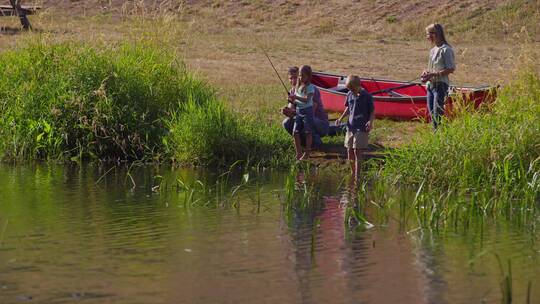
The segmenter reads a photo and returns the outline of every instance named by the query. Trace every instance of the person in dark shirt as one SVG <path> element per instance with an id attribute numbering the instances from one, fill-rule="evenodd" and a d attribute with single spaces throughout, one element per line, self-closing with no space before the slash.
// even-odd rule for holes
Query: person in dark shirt
<path id="1" fill-rule="evenodd" d="M 368 136 L 373 127 L 374 119 L 374 104 L 372 95 L 362 89 L 359 76 L 353 75 L 348 75 L 346 82 L 346 86 L 349 90 L 345 104 L 346 108 L 338 120 L 336 120 L 336 125 L 340 124 L 342 119 L 347 115 L 349 115 L 347 123 L 347 130 L 345 138 L 345 146 L 347 150 L 352 172 L 353 178 L 358 178 L 362 161 L 362 152 L 368 147 Z"/>

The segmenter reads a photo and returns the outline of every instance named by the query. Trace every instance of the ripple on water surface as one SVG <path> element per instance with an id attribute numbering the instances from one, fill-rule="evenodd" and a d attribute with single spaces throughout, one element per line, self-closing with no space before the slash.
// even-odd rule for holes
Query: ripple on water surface
<path id="1" fill-rule="evenodd" d="M 517 298 L 523 298 L 527 281 L 537 282 L 539 277 L 537 237 L 534 233 L 520 231 L 502 223 L 489 223 L 481 230 L 438 232 L 400 228 L 396 221 L 380 224 L 372 210 L 366 208 L 366 217 L 375 224 L 374 228 L 352 231 L 344 223 L 345 208 L 351 195 L 329 186 L 340 184 L 334 180 L 325 183 L 322 209 L 315 212 L 286 214 L 280 207 L 285 175 L 274 176 L 263 187 L 260 208 L 249 189 L 239 194 L 241 208 L 183 207 L 184 195 L 175 191 L 158 194 L 151 191 L 157 170 L 152 167 L 132 172 L 136 188 L 119 171 L 101 178 L 107 169 L 35 165 L 30 167 L 0 167 L 0 234 L 0 267 L 0 303 L 70 303 L 74 301 L 89 303 L 361 303 L 461 303 L 499 301 L 501 272 L 494 254 L 498 253 L 504 264 L 511 257 Z M 164 176 L 177 174 L 166 170 L 158 173 Z M 533 292 L 533 299 L 540 297 Z"/>

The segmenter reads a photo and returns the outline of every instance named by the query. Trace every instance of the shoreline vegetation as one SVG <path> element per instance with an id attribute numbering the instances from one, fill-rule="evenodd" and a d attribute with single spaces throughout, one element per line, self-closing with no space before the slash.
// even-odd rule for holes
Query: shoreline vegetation
<path id="1" fill-rule="evenodd" d="M 135 44 L 123 43 L 98 47 L 74 42 L 52 43 L 38 42 L 0 53 L 0 156 L 3 161 L 21 162 L 27 160 L 70 161 L 111 161 L 168 162 L 181 165 L 226 166 L 238 161 L 269 167 L 286 167 L 293 163 L 292 141 L 277 121 L 250 113 L 244 113 L 227 108 L 209 84 L 190 73 L 174 53 L 153 44 Z M 512 216 L 520 214 L 523 221 L 535 221 L 540 185 L 540 79 L 535 67 L 531 66 L 520 73 L 516 79 L 498 93 L 497 100 L 488 111 L 471 112 L 464 110 L 435 133 L 425 128 L 418 131 L 413 142 L 387 151 L 383 163 L 368 166 L 368 176 L 387 183 L 388 191 L 379 191 L 383 200 L 393 193 L 392 187 L 417 187 L 413 203 L 428 227 L 436 226 L 453 221 L 472 220 L 467 214 Z"/>
<path id="2" fill-rule="evenodd" d="M 508 218 L 517 219 L 523 224 L 534 224 L 537 219 L 538 205 L 540 198 L 540 119 L 540 76 L 534 67 L 525 67 L 513 82 L 499 91 L 496 101 L 488 111 L 470 112 L 465 110 L 452 120 L 445 122 L 444 126 L 435 133 L 427 131 L 419 132 L 412 143 L 388 153 L 383 166 L 374 175 L 389 184 L 416 187 L 416 195 L 412 203 L 423 216 L 426 226 L 435 226 L 450 222 L 468 222 L 474 219 L 476 214 L 481 217 L 502 215 Z"/>
<path id="3" fill-rule="evenodd" d="M 229 164 L 241 159 L 265 165 L 281 165 L 288 159 L 289 140 L 280 127 L 270 123 L 264 124 L 262 118 L 238 114 L 225 108 L 222 102 L 218 100 L 212 87 L 189 72 L 178 58 L 152 44 L 124 44 L 98 47 L 77 43 L 48 43 L 41 41 L 0 54 L 0 120 L 0 157 L 5 161 L 41 160 L 175 162 L 184 165 L 206 165 Z"/>
<path id="4" fill-rule="evenodd" d="M 499 265 L 501 300 L 506 303 L 526 295 L 523 288 L 528 281 L 526 299 L 534 298 L 534 272 L 523 272 L 538 251 L 534 244 L 540 212 L 540 25 L 539 1 L 443 1 L 431 4 L 418 1 L 362 1 L 352 7 L 349 1 L 322 2 L 304 1 L 115 1 L 103 2 L 43 0 L 41 13 L 30 17 L 34 31 L 20 31 L 18 17 L 6 18 L 0 29 L 0 163 L 12 164 L 17 169 L 4 172 L 6 191 L 17 186 L 6 207 L 5 221 L 0 223 L 0 246 L 13 236 L 30 234 L 17 231 L 17 215 L 35 231 L 35 215 L 45 214 L 42 224 L 56 220 L 53 208 L 62 207 L 67 214 L 94 203 L 90 220 L 101 226 L 100 211 L 122 219 L 130 229 L 137 213 L 147 222 L 152 240 L 169 240 L 156 237 L 156 217 L 195 220 L 208 214 L 227 220 L 219 212 L 199 213 L 200 209 L 237 209 L 233 221 L 252 216 L 258 227 L 271 206 L 280 208 L 280 224 L 309 238 L 296 238 L 309 252 L 311 266 L 327 236 L 343 238 L 349 252 L 385 246 L 383 235 L 412 240 L 413 252 L 429 272 L 420 279 L 439 280 L 434 270 L 469 264 L 466 280 L 480 276 L 495 281 L 488 259 L 493 253 Z M 455 85 L 503 84 L 494 103 L 474 112 L 460 106 L 435 134 L 426 123 L 376 120 L 370 139 L 383 157 L 365 160 L 359 182 L 352 181 L 345 165 L 332 163 L 295 162 L 292 137 L 282 129 L 279 107 L 286 103 L 283 90 L 260 50 L 265 47 L 281 74 L 290 65 L 308 64 L 321 71 L 393 79 L 413 79 L 424 67 L 429 46 L 424 39 L 424 27 L 433 21 L 448 25 L 449 42 L 455 46 L 458 68 L 451 78 Z M 62 170 L 19 170 L 25 162 L 59 163 Z M 324 215 L 344 222 L 343 232 L 321 220 Z M 374 227 L 380 234 L 371 240 L 355 233 Z M 325 137 L 323 143 L 342 147 L 343 137 Z M 71 224 L 88 229 L 70 216 L 66 224 L 58 217 L 63 232 Z M 69 197 L 63 200 L 60 184 L 69 186 Z M 446 262 L 452 250 L 458 253 L 459 260 Z M 191 243 L 183 251 L 201 255 Z M 471 246 L 442 248 L 457 241 Z M 180 167 L 208 167 L 212 170 L 184 170 Z M 492 299 L 495 289 L 488 289 L 483 298 Z M 240 222 L 242 234 L 253 226 Z M 499 257 L 509 256 L 507 268 Z M 146 208 L 133 209 L 134 202 Z M 516 257 L 516 247 L 525 253 Z M 87 217 L 88 212 L 74 212 Z M 518 248 L 522 242 L 531 246 Z"/>

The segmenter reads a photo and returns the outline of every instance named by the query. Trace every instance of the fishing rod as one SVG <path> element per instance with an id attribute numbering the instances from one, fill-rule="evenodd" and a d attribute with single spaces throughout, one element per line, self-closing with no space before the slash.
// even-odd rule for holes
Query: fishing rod
<path id="1" fill-rule="evenodd" d="M 262 45 L 258 40 L 259 39 L 255 38 L 258 42 L 259 46 L 268 60 L 278 78 L 279 79 L 287 94 L 288 95 L 289 95 L 289 91 L 287 88 L 287 87 L 282 79 L 279 74 L 277 70 L 271 60 L 265 49 Z"/>
<path id="2" fill-rule="evenodd" d="M 405 82 L 407 83 L 405 84 L 394 87 L 384 89 L 380 89 L 380 88 L 377 83 L 377 85 L 379 88 L 379 90 L 374 92 L 369 93 L 372 94 L 376 94 L 388 92 L 397 89 L 408 87 L 416 85 L 419 85 L 419 83 L 413 81 L 417 80 L 421 77 L 417 77 L 413 79 Z M 373 79 L 372 79 L 373 81 L 375 80 Z"/>

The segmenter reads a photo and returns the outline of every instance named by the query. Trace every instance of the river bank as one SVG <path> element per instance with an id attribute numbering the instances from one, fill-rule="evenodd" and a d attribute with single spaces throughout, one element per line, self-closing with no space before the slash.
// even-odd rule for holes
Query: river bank
<path id="1" fill-rule="evenodd" d="M 344 302 L 409 303 L 532 303 L 539 299 L 540 257 L 538 228 L 540 197 L 540 88 L 538 7 L 531 1 L 389 1 L 362 1 L 352 8 L 349 1 L 318 2 L 308 1 L 86 1 L 44 0 L 42 14 L 30 17 L 35 31 L 19 31 L 17 18 L 3 18 L 0 35 L 0 302 L 170 303 L 255 302 L 310 303 Z M 502 84 L 495 103 L 472 113 L 465 107 L 435 133 L 424 123 L 377 120 L 369 140 L 380 157 L 367 160 L 359 180 L 351 180 L 348 165 L 340 157 L 295 163 L 291 137 L 282 129 L 279 108 L 284 105 L 283 89 L 261 51 L 264 47 L 283 76 L 289 65 L 311 64 L 317 70 L 394 79 L 413 79 L 424 67 L 429 46 L 424 40 L 424 25 L 434 19 L 444 21 L 459 64 L 452 78 L 453 84 Z M 324 138 L 326 146 L 342 148 L 343 137 Z"/>

